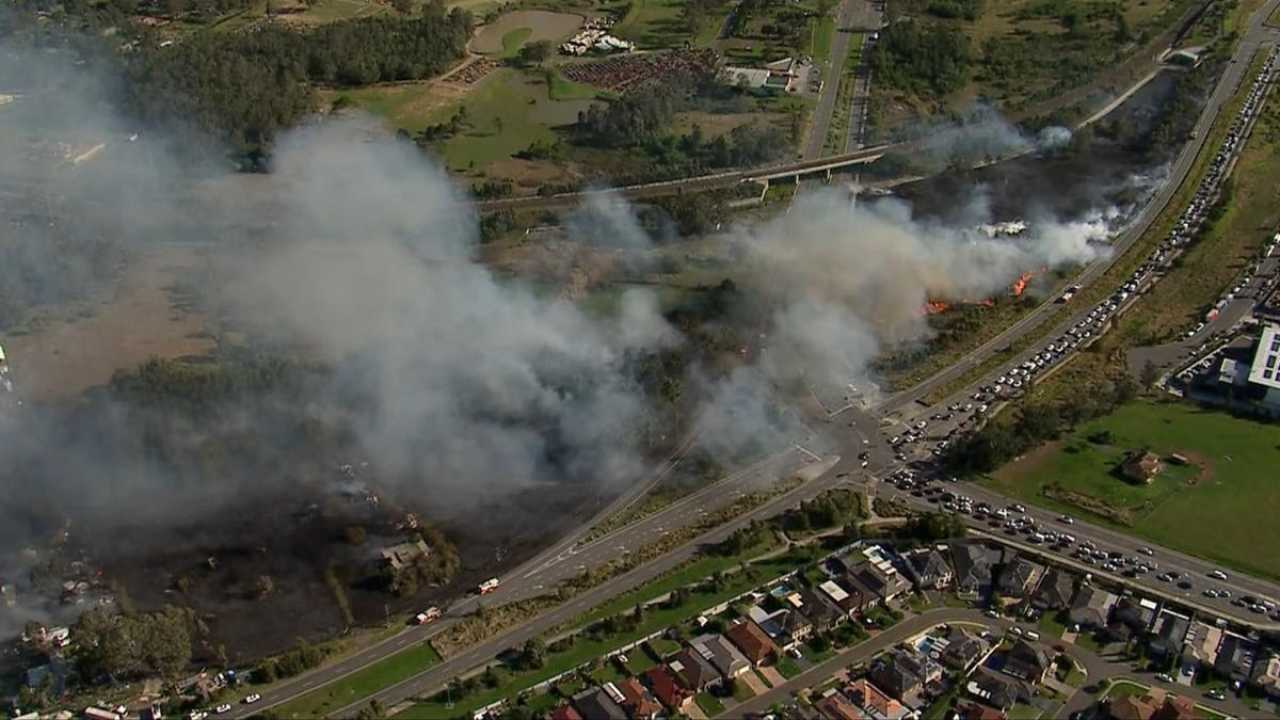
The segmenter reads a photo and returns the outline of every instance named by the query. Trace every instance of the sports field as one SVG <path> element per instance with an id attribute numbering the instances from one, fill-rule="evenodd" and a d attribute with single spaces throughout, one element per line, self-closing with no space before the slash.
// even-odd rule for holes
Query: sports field
<path id="1" fill-rule="evenodd" d="M 1044 506 L 1097 520 L 1166 546 L 1262 576 L 1280 579 L 1280 533 L 1275 532 L 1275 515 L 1280 506 L 1280 489 L 1276 469 L 1280 462 L 1280 425 L 1260 423 L 1185 404 L 1134 402 L 1107 416 L 1083 425 L 1062 440 L 1039 449 L 999 470 L 988 482 L 993 489 Z M 1126 452 L 1145 448 L 1163 457 L 1179 452 L 1192 460 L 1193 465 L 1180 467 L 1169 463 L 1150 485 L 1134 484 L 1119 477 L 1113 470 Z"/>

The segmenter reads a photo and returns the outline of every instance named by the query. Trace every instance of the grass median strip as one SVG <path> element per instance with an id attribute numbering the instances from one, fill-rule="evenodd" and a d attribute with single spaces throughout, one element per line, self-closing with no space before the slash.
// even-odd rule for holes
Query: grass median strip
<path id="1" fill-rule="evenodd" d="M 277 717 L 306 719 L 319 717 L 367 697 L 380 690 L 409 678 L 440 662 L 440 657 L 428 642 L 421 642 L 313 692 L 309 693 L 274 710 Z"/>

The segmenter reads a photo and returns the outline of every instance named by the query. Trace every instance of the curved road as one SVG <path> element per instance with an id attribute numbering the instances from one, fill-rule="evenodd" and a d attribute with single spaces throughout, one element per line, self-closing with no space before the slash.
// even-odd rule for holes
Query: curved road
<path id="1" fill-rule="evenodd" d="M 937 608 L 909 617 L 883 632 L 860 644 L 817 665 L 774 688 L 728 710 L 718 717 L 741 717 L 764 714 L 775 704 L 788 702 L 796 691 L 822 683 L 844 668 L 864 663 L 885 650 L 942 624 L 954 623 L 981 626 L 995 634 L 1003 634 L 1017 623 L 1007 619 L 992 619 L 975 610 L 951 608 Z M 1114 680 L 1125 679 L 1146 685 L 1160 685 L 1176 693 L 1187 695 L 1185 686 L 1160 684 L 1150 673 L 1134 673 L 1130 662 L 1110 660 L 1071 643 L 1061 642 L 1054 645 L 1085 669 L 1090 684 L 1106 679 Z M 1216 702 L 1203 697 L 1194 697 L 1197 702 L 1225 714 L 1247 717 L 1250 710 L 1247 705 L 1230 696 L 1226 702 Z M 1087 708 L 1097 697 L 1078 689 L 1065 703 L 1058 714 L 1062 717 L 1070 717 L 1074 712 Z"/>

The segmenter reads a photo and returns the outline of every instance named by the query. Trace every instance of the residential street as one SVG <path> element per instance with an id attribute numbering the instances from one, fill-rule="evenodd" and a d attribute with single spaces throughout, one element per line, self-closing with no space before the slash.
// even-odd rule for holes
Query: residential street
<path id="1" fill-rule="evenodd" d="M 1001 633 L 1016 624 L 1006 619 L 993 620 L 977 610 L 953 608 L 935 608 L 907 618 L 880 634 L 794 677 L 783 684 L 729 709 L 718 717 L 742 717 L 754 713 L 766 713 L 774 704 L 788 702 L 796 691 L 822 683 L 842 669 L 867 662 L 876 655 L 939 624 L 960 623 L 984 627 L 994 633 Z M 1159 685 L 1176 693 L 1187 694 L 1184 687 L 1159 683 L 1151 673 L 1134 673 L 1131 664 L 1107 659 L 1071 643 L 1045 643 L 1064 652 L 1085 669 L 1087 676 L 1086 687 L 1104 679 L 1127 679 L 1145 685 Z M 1235 717 L 1249 717 L 1251 709 L 1237 698 L 1230 695 L 1225 703 L 1212 701 L 1202 695 L 1191 695 L 1197 702 Z M 1097 697 L 1080 689 L 1067 699 L 1057 717 L 1066 718 L 1094 703 Z"/>

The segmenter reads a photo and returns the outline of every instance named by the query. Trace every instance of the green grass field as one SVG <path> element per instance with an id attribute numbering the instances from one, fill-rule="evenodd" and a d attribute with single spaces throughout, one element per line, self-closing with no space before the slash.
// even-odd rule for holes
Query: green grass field
<path id="1" fill-rule="evenodd" d="M 552 128 L 575 122 L 579 111 L 588 108 L 590 100 L 551 100 L 545 80 L 539 73 L 527 73 L 511 68 L 501 68 L 483 80 L 461 103 L 466 107 L 470 126 L 457 135 L 443 142 L 442 153 L 451 170 L 459 171 L 482 167 L 488 163 L 509 158 L 515 153 L 526 149 L 535 141 L 553 142 L 556 138 Z M 452 104 L 436 109 L 428 118 L 430 122 L 445 122 L 459 106 Z"/>
<path id="2" fill-rule="evenodd" d="M 1057 445 L 1029 455 L 999 470 L 988 483 L 1000 492 L 1069 513 L 1089 514 L 1078 505 L 1047 498 L 1043 491 L 1052 484 L 1128 510 L 1132 521 L 1128 526 L 1094 515 L 1098 519 L 1158 543 L 1262 576 L 1280 579 L 1280 534 L 1274 532 L 1274 510 L 1280 506 L 1280 484 L 1275 483 L 1275 468 L 1280 458 L 1280 428 L 1182 404 L 1135 402 L 1108 416 L 1082 425 Z M 1203 470 L 1168 465 L 1151 485 L 1133 485 L 1111 474 L 1119 452 L 1146 447 L 1159 454 L 1184 453 L 1205 465 Z M 1091 444 L 1087 437 L 1105 431 L 1112 434 L 1108 445 Z"/>
<path id="3" fill-rule="evenodd" d="M 522 27 L 510 31 L 504 34 L 501 41 L 503 47 L 502 58 L 511 58 L 515 57 L 526 40 L 531 36 L 533 32 L 532 28 Z"/>
<path id="4" fill-rule="evenodd" d="M 687 26 L 682 19 L 683 0 L 635 0 L 622 20 L 614 27 L 613 32 L 619 37 L 636 42 L 638 46 L 648 49 L 678 47 L 690 38 Z"/>
<path id="5" fill-rule="evenodd" d="M 611 94 L 600 90 L 588 85 L 570 80 L 557 71 L 553 71 L 548 74 L 550 81 L 548 93 L 551 100 L 558 101 L 591 100 L 600 97 L 607 97 Z"/>
<path id="6" fill-rule="evenodd" d="M 344 678 L 275 709 L 274 714 L 282 718 L 309 718 L 320 717 L 367 697 L 377 691 L 413 676 L 439 662 L 441 658 L 430 645 L 424 642 L 400 652 Z"/>

